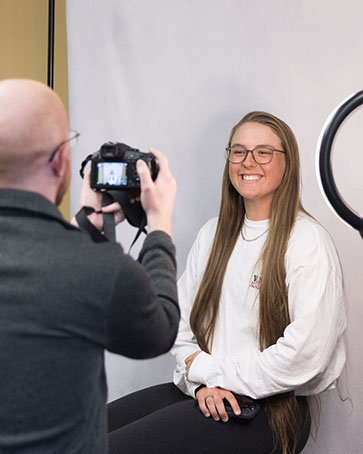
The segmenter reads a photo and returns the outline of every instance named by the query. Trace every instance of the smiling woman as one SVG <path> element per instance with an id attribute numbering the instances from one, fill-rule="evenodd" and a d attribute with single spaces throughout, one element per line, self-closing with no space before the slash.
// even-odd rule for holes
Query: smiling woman
<path id="1" fill-rule="evenodd" d="M 264 112 L 251 112 L 231 130 L 222 184 L 222 199 L 218 218 L 211 219 L 202 227 L 189 255 L 186 269 L 178 284 L 181 319 L 177 339 L 172 350 L 177 362 L 173 382 L 143 390 L 109 404 L 110 453 L 187 453 L 192 454 L 230 452 L 289 454 L 299 454 L 308 440 L 310 428 L 309 396 L 333 387 L 342 370 L 345 360 L 344 340 L 345 320 L 340 263 L 333 243 L 326 230 L 304 210 L 300 201 L 299 155 L 295 137 L 288 125 L 277 117 Z M 252 413 L 253 421 L 246 422 Z"/>
<path id="2" fill-rule="evenodd" d="M 231 138 L 230 151 L 228 158 L 230 162 L 229 167 L 229 177 L 232 184 L 236 190 L 244 199 L 246 214 L 248 219 L 257 221 L 269 218 L 270 209 L 274 193 L 277 188 L 280 184 L 285 171 L 285 157 L 280 138 L 273 131 L 269 126 L 255 122 L 249 121 L 238 127 Z M 280 153 L 274 154 L 275 150 Z"/>

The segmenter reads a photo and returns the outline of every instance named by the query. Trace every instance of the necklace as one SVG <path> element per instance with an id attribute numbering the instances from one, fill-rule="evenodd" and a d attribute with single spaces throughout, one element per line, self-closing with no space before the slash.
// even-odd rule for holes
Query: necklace
<path id="1" fill-rule="evenodd" d="M 245 237 L 243 233 L 243 227 L 241 230 L 241 235 L 243 240 L 247 242 L 253 242 L 260 238 L 265 234 L 267 233 L 269 229 L 267 229 L 262 233 L 256 237 L 251 239 L 249 239 L 245 238 Z"/>

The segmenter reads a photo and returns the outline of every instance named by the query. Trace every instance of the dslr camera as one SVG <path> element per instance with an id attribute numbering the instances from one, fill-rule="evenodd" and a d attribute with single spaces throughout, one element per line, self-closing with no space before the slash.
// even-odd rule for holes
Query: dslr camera
<path id="1" fill-rule="evenodd" d="M 140 159 L 145 161 L 150 170 L 152 179 L 155 180 L 158 173 L 158 167 L 154 156 L 150 154 L 142 152 L 125 144 L 108 142 L 102 145 L 100 150 L 89 156 L 87 160 L 91 160 L 91 176 L 90 180 L 91 188 L 97 191 L 119 190 L 128 189 L 140 189 L 140 182 L 136 167 L 136 162 Z"/>

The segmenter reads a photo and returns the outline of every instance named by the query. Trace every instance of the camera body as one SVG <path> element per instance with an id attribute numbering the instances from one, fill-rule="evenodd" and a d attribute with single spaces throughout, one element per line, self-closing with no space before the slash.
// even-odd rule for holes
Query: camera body
<path id="1" fill-rule="evenodd" d="M 97 191 L 132 189 L 140 189 L 140 181 L 136 167 L 136 162 L 140 159 L 144 160 L 149 167 L 152 179 L 155 180 L 158 172 L 158 167 L 155 158 L 151 154 L 140 152 L 139 150 L 122 143 L 115 143 L 109 142 L 102 145 L 99 151 L 93 154 L 91 158 L 91 178 L 90 180 L 91 188 Z"/>

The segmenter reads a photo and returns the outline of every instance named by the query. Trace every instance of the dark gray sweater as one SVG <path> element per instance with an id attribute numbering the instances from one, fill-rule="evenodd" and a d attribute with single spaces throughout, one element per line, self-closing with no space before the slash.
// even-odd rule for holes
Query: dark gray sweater
<path id="1" fill-rule="evenodd" d="M 107 393 L 104 366 L 104 349 L 133 358 L 149 358 L 164 353 L 171 348 L 177 333 L 179 310 L 177 300 L 175 251 L 170 237 L 162 232 L 153 232 L 146 237 L 138 262 L 125 254 L 119 244 L 93 242 L 88 235 L 65 221 L 55 206 L 39 194 L 0 188 L 0 453 L 105 454 L 107 450 L 105 402 Z"/>

